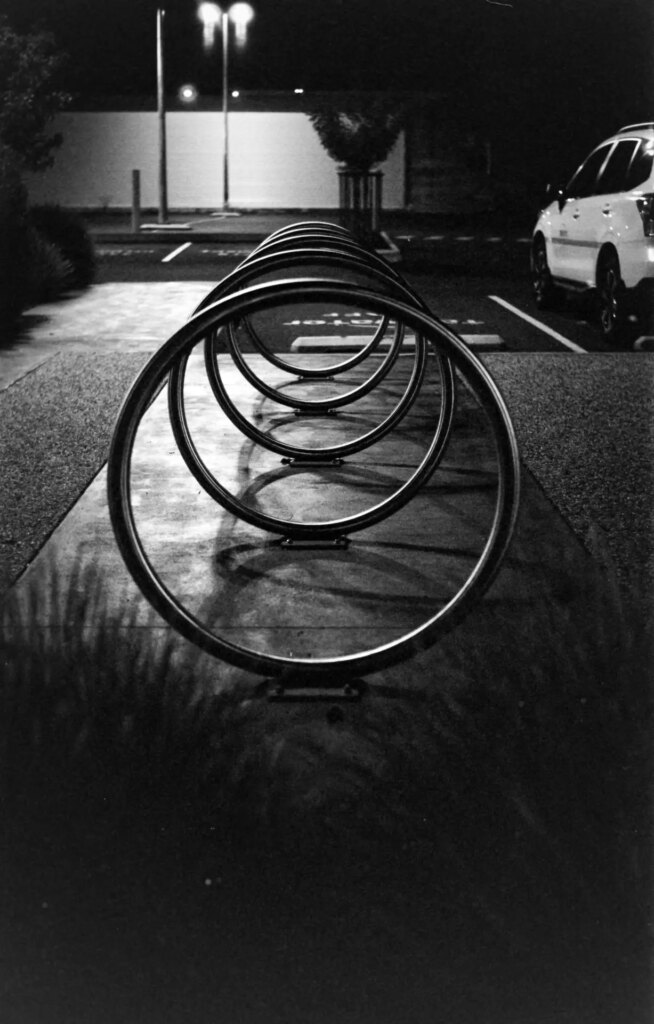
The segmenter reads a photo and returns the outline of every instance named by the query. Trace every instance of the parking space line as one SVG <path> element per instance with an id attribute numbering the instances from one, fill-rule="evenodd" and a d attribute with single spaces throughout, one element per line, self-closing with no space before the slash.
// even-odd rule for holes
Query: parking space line
<path id="1" fill-rule="evenodd" d="M 511 312 L 550 336 L 568 348 L 578 353 L 587 354 L 587 350 L 557 332 L 545 324 L 529 315 L 498 296 L 493 295 L 489 295 L 490 299 L 499 304 Z"/>
<path id="2" fill-rule="evenodd" d="M 163 258 L 161 262 L 168 262 L 175 258 L 179 254 L 191 246 L 192 243 L 189 241 L 184 243 Z"/>

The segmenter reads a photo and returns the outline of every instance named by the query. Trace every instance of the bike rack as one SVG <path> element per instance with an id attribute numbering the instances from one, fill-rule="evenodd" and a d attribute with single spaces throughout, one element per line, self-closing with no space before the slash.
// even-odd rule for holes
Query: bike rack
<path id="1" fill-rule="evenodd" d="M 364 675 L 395 664 L 432 645 L 466 615 L 496 577 L 512 536 L 519 504 L 520 470 L 516 438 L 505 404 L 490 374 L 459 337 L 436 317 L 393 267 L 365 248 L 343 227 L 318 221 L 299 223 L 273 233 L 207 294 L 192 316 L 151 358 L 131 386 L 117 419 L 108 462 L 108 503 L 115 536 L 126 566 L 142 592 L 159 614 L 188 640 L 215 657 L 266 678 L 265 689 L 270 699 L 357 699 L 365 689 Z M 326 658 L 287 657 L 246 648 L 211 631 L 172 593 L 150 562 L 135 523 L 130 463 L 140 420 L 163 387 L 168 387 L 168 412 L 176 445 L 190 473 L 212 499 L 239 519 L 280 538 L 281 546 L 306 545 L 346 547 L 352 534 L 381 522 L 409 503 L 436 470 L 446 450 L 453 429 L 457 371 L 487 417 L 494 438 L 498 477 L 494 516 L 485 546 L 463 585 L 439 611 L 402 636 L 368 650 Z M 362 511 L 335 519 L 306 522 L 274 516 L 245 503 L 216 479 L 200 455 L 187 419 L 184 385 L 190 353 L 203 343 L 206 374 L 213 394 L 223 413 L 252 443 L 280 455 L 285 465 L 340 466 L 346 456 L 368 449 L 399 425 L 424 387 L 427 359 L 431 353 L 438 371 L 440 404 L 431 440 L 418 466 L 393 493 Z M 412 368 L 401 396 L 383 421 L 347 443 L 314 446 L 289 444 L 271 436 L 241 413 L 227 392 L 220 365 L 226 356 L 255 390 L 301 417 L 334 415 L 382 384 L 396 363 L 408 328 L 415 336 Z M 252 321 L 262 312 L 270 316 L 291 305 L 316 302 L 345 304 L 379 318 L 372 337 L 358 351 L 328 366 L 299 367 L 267 345 Z M 331 382 L 356 366 L 364 369 L 370 356 L 377 356 L 377 365 L 362 382 L 334 398 L 298 398 L 290 385 Z M 242 355 L 243 338 L 269 364 L 293 377 L 282 389 L 263 380 Z M 305 277 L 306 269 L 318 267 L 320 277 Z M 387 353 L 379 358 L 381 346 L 390 331 Z"/>

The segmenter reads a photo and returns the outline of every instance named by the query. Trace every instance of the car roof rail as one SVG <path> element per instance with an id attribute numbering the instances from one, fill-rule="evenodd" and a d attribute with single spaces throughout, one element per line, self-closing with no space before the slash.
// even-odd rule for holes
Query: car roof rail
<path id="1" fill-rule="evenodd" d="M 643 123 L 631 124 L 620 128 L 618 133 L 629 131 L 647 129 L 654 129 L 654 122 L 641 122 Z"/>

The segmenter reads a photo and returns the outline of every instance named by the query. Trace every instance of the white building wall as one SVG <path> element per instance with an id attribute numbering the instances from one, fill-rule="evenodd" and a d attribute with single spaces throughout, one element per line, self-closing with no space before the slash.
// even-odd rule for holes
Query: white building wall
<path id="1" fill-rule="evenodd" d="M 75 208 L 129 208 L 131 204 L 131 178 L 133 168 L 141 172 L 141 206 L 153 208 L 158 204 L 158 129 L 156 112 L 70 112 L 59 115 L 55 127 L 65 137 L 52 169 L 29 178 L 28 185 L 32 203 L 51 202 Z M 229 116 L 230 201 L 235 207 L 305 209 L 338 207 L 338 179 L 336 165 L 324 150 L 308 117 L 300 112 L 233 112 Z M 221 111 L 185 111 L 166 114 L 168 197 L 170 209 L 196 209 L 220 207 L 222 200 L 223 137 Z M 383 204 L 386 209 L 404 206 L 404 140 L 403 135 L 381 168 L 384 172 Z"/>

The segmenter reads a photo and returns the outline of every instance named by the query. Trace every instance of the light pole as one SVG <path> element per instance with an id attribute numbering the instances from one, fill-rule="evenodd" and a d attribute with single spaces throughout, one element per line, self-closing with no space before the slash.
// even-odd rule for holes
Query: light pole
<path id="1" fill-rule="evenodd" d="M 167 189 L 166 152 L 165 94 L 164 87 L 164 19 L 165 11 L 160 7 L 156 13 L 157 75 L 157 104 L 159 149 L 158 172 L 158 223 L 165 223 L 168 215 Z"/>
<path id="2" fill-rule="evenodd" d="M 254 16 L 254 11 L 248 3 L 236 2 L 224 12 L 216 3 L 204 2 L 198 6 L 198 16 L 204 25 L 204 46 L 207 51 L 213 46 L 216 28 L 220 29 L 222 36 L 222 108 L 223 142 L 223 212 L 229 212 L 229 130 L 228 109 L 229 51 L 229 22 L 234 22 L 237 45 L 243 45 L 246 38 L 247 26 Z"/>

